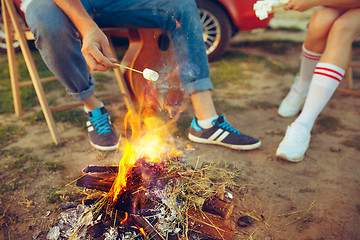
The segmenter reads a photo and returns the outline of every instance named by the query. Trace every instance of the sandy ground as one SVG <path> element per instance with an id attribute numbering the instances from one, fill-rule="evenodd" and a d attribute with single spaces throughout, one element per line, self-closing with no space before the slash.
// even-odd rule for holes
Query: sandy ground
<path id="1" fill-rule="evenodd" d="M 205 162 L 224 162 L 233 163 L 243 174 L 246 192 L 241 195 L 243 199 L 236 199 L 236 205 L 233 215 L 235 220 L 241 215 L 250 214 L 259 218 L 254 224 L 246 228 L 237 227 L 238 235 L 237 239 L 317 239 L 360 239 L 360 187 L 359 183 L 360 169 L 360 155 L 358 150 L 342 143 L 360 135 L 360 102 L 358 97 L 336 93 L 320 116 L 332 116 L 340 121 L 340 127 L 333 131 L 320 131 L 318 124 L 314 128 L 310 145 L 303 161 L 295 164 L 276 159 L 275 152 L 284 135 L 286 128 L 295 118 L 282 118 L 277 115 L 277 107 L 291 86 L 294 76 L 290 74 L 276 75 L 265 70 L 252 72 L 249 80 L 251 87 L 246 89 L 234 83 L 213 92 L 216 97 L 232 105 L 248 106 L 251 101 L 269 103 L 271 107 L 253 107 L 241 112 L 229 110 L 225 112 L 228 122 L 243 132 L 261 139 L 262 145 L 259 149 L 252 151 L 237 151 L 219 147 L 192 143 L 184 137 L 179 137 L 176 141 L 176 146 L 183 151 L 188 143 L 196 150 L 186 153 L 188 163 L 194 163 L 198 160 Z M 5 124 L 14 123 L 24 126 L 27 132 L 25 136 L 7 147 L 29 148 L 31 154 L 37 156 L 42 161 L 58 161 L 63 163 L 65 170 L 44 174 L 40 172 L 35 176 L 29 176 L 29 181 L 22 190 L 14 193 L 13 198 L 0 199 L 2 211 L 11 217 L 1 219 L 0 239 L 30 239 L 35 236 L 44 240 L 50 225 L 56 221 L 59 211 L 56 206 L 45 201 L 47 195 L 43 192 L 44 186 L 65 189 L 66 185 L 78 177 L 82 169 L 92 164 L 99 165 L 117 164 L 122 153 L 100 153 L 91 148 L 84 130 L 68 124 L 57 123 L 64 143 L 57 147 L 53 146 L 49 132 L 45 123 L 38 123 L 30 126 L 12 114 L 0 115 L 0 123 Z M 300 47 L 296 47 L 285 55 L 279 56 L 263 52 L 257 47 L 249 47 L 241 49 L 249 53 L 264 55 L 273 60 L 296 67 L 299 62 Z M 118 114 L 118 120 L 123 118 L 123 111 L 119 114 L 119 109 L 123 109 L 123 103 L 115 102 L 108 105 L 112 115 Z M 4 168 L 9 160 L 6 156 L 1 156 L 2 176 L 9 174 Z M 268 32 L 259 31 L 244 37 L 264 38 Z M 305 33 L 285 33 L 289 37 L 299 40 L 303 39 Z M 234 43 L 242 41 L 244 36 L 236 36 Z M 355 88 L 360 89 L 360 82 L 355 80 Z"/>

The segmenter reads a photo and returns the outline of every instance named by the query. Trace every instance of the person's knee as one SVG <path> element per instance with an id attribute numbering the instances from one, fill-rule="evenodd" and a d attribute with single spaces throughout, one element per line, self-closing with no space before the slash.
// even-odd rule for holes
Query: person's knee
<path id="1" fill-rule="evenodd" d="M 327 34 L 336 20 L 339 16 L 339 12 L 335 9 L 326 7 L 322 7 L 314 11 L 312 15 L 311 20 L 309 26 L 309 31 L 313 32 L 315 34 L 323 35 L 327 35 Z"/>
<path id="2" fill-rule="evenodd" d="M 358 27 L 353 24 L 346 19 L 344 19 L 340 17 L 340 18 L 335 21 L 333 25 L 331 30 L 332 34 L 333 34 L 337 36 L 341 36 L 341 39 L 350 41 L 351 42 L 356 39 L 359 35 L 358 31 Z"/>
<path id="3" fill-rule="evenodd" d="M 29 4 L 25 14 L 28 25 L 30 29 L 33 33 L 35 37 L 35 41 L 47 41 L 45 40 L 53 41 L 57 41 L 60 39 L 64 38 L 65 34 L 69 31 L 68 28 L 72 26 L 69 20 L 65 15 L 56 5 L 51 2 L 47 1 L 33 1 L 34 3 Z"/>

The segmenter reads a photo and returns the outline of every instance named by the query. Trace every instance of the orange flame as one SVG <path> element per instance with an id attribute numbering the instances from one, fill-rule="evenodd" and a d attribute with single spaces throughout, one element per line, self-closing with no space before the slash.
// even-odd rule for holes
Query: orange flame
<path id="1" fill-rule="evenodd" d="M 125 213 L 125 217 L 120 223 L 120 225 L 122 225 L 127 221 L 128 217 L 128 213 L 126 211 Z"/>
<path id="2" fill-rule="evenodd" d="M 143 228 L 139 228 L 139 231 L 143 234 L 141 235 L 146 236 L 146 234 Z"/>
<path id="3" fill-rule="evenodd" d="M 127 183 L 127 174 L 135 165 L 138 160 L 144 158 L 149 162 L 153 162 L 158 163 L 164 160 L 180 156 L 183 153 L 175 148 L 173 139 L 171 138 L 171 134 L 176 128 L 173 123 L 174 121 L 166 124 L 162 119 L 154 116 L 141 116 L 141 114 L 133 114 L 129 111 L 125 117 L 125 133 L 127 129 L 127 122 L 129 122 L 131 127 L 132 132 L 130 141 L 129 142 L 125 136 L 125 149 L 119 164 L 118 174 L 110 191 L 109 195 L 113 202 L 116 202 L 120 194 L 125 190 Z"/>

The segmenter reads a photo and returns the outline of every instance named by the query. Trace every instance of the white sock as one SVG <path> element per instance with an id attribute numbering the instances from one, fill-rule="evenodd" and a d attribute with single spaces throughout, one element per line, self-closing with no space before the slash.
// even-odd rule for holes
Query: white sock
<path id="1" fill-rule="evenodd" d="M 305 126 L 310 132 L 313 126 L 316 119 L 322 110 L 330 99 L 333 94 L 338 86 L 345 72 L 343 69 L 332 64 L 326 63 L 318 63 L 314 72 L 314 74 L 304 106 L 302 111 L 298 118 L 294 121 Z"/>
<path id="2" fill-rule="evenodd" d="M 216 116 L 213 116 L 207 119 L 203 120 L 197 120 L 198 125 L 203 129 L 208 129 L 212 127 L 213 125 L 213 121 L 217 119 L 218 119 L 218 115 L 214 115 Z"/>
<path id="3" fill-rule="evenodd" d="M 84 105 L 84 110 L 87 114 L 90 110 L 88 110 Z M 102 101 L 101 104 L 99 108 L 104 107 L 104 105 Z"/>
<path id="4" fill-rule="evenodd" d="M 298 88 L 303 91 L 306 92 L 308 91 L 310 84 L 316 65 L 318 62 L 322 54 L 312 52 L 306 49 L 305 50 L 304 44 L 302 48 L 302 53 L 300 71 L 300 77 L 298 82 L 297 83 Z"/>

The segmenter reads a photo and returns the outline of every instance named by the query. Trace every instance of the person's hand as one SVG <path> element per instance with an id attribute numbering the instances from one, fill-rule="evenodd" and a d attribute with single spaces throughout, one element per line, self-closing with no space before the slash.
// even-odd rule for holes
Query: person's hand
<path id="1" fill-rule="evenodd" d="M 295 10 L 301 12 L 305 11 L 315 6 L 317 6 L 317 4 L 316 0 L 289 0 L 289 1 L 284 7 L 285 10 Z"/>
<path id="2" fill-rule="evenodd" d="M 90 31 L 82 36 L 83 38 L 83 42 L 81 51 L 90 69 L 94 71 L 105 71 L 110 68 L 114 68 L 117 66 L 113 63 L 117 62 L 115 58 L 111 54 L 108 40 L 105 34 L 97 27 L 93 27 Z"/>

